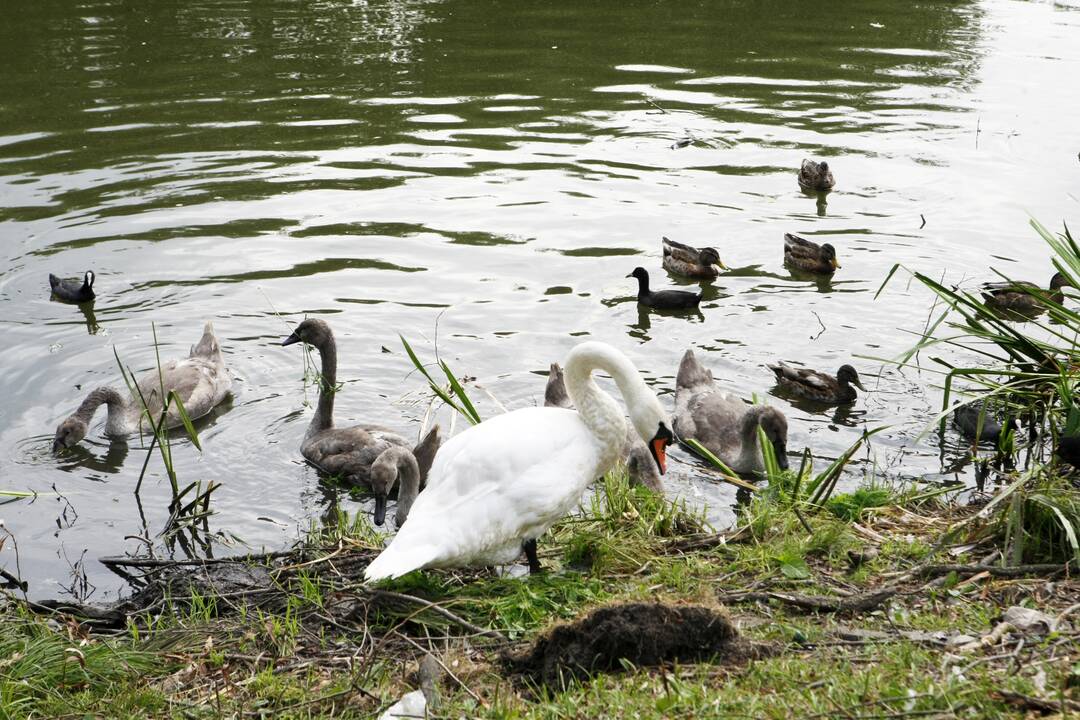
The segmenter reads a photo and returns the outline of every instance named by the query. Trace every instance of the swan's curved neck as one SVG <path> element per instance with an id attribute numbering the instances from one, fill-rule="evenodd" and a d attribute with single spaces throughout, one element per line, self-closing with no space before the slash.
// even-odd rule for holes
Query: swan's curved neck
<path id="1" fill-rule="evenodd" d="M 759 437 L 757 429 L 766 406 L 760 405 L 754 405 L 743 416 L 740 429 L 741 444 L 739 462 L 739 467 L 751 467 L 761 465 L 762 459 Z"/>
<path id="2" fill-rule="evenodd" d="M 111 387 L 106 386 L 97 388 L 90 392 L 73 415 L 88 425 L 99 405 L 106 404 L 108 414 L 105 431 L 111 435 L 125 435 L 131 432 L 130 416 L 133 410 L 133 404 L 115 389 Z"/>
<path id="3" fill-rule="evenodd" d="M 309 427 L 309 434 L 333 427 L 333 414 L 334 398 L 336 391 L 336 377 L 337 369 L 336 342 L 332 336 L 327 336 L 321 343 L 316 346 L 320 353 L 321 359 L 321 374 L 319 380 L 319 398 L 314 417 Z"/>
<path id="4" fill-rule="evenodd" d="M 417 461 L 412 453 L 405 449 L 396 447 L 384 452 L 393 452 L 398 474 L 399 487 L 395 519 L 399 529 L 405 521 L 412 506 L 420 491 L 420 473 Z"/>
<path id="5" fill-rule="evenodd" d="M 614 400 L 599 388 L 591 376 L 594 370 L 603 370 L 613 378 L 628 407 L 634 408 L 652 394 L 634 366 L 626 357 L 609 347 L 599 343 L 583 343 L 572 350 L 566 360 L 564 376 L 567 391 L 584 423 L 600 442 L 604 450 L 605 465 L 617 459 L 626 436 L 627 430 L 623 414 Z"/>

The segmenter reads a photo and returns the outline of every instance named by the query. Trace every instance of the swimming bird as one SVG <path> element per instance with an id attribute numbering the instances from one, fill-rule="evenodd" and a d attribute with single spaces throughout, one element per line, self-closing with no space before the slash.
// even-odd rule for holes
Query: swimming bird
<path id="1" fill-rule="evenodd" d="M 696 248 L 662 237 L 663 264 L 664 269 L 674 273 L 691 277 L 716 278 L 719 271 L 727 269 L 720 259 L 717 251 L 712 248 Z"/>
<path id="2" fill-rule="evenodd" d="M 1054 452 L 1061 460 L 1076 468 L 1080 468 L 1080 436 L 1074 435 L 1062 435 Z"/>
<path id="3" fill-rule="evenodd" d="M 410 450 L 408 441 L 395 432 L 377 425 L 360 425 L 343 428 L 334 427 L 333 409 L 337 388 L 337 356 L 336 343 L 329 325 L 320 319 L 310 318 L 301 322 L 281 344 L 285 346 L 301 342 L 314 346 L 321 355 L 321 375 L 319 379 L 319 397 L 315 412 L 301 445 L 301 454 L 312 464 L 327 474 L 339 475 L 349 483 L 372 485 L 376 492 L 375 523 L 380 526 L 384 521 L 387 497 L 395 479 L 400 478 L 404 488 L 413 469 L 394 452 L 380 466 L 378 488 L 372 481 L 372 467 L 383 454 L 395 447 Z M 440 443 L 439 427 L 435 426 L 420 443 L 411 449 L 417 465 L 418 485 L 422 486 Z"/>
<path id="4" fill-rule="evenodd" d="M 1015 417 L 1002 412 L 1000 408 L 988 405 L 980 400 L 957 406 L 953 411 L 952 419 L 955 426 L 965 438 L 973 441 L 978 440 L 996 443 L 1006 428 L 1018 428 L 1019 424 Z"/>
<path id="5" fill-rule="evenodd" d="M 52 294 L 63 301 L 75 303 L 87 302 L 95 298 L 93 287 L 95 276 L 93 271 L 88 270 L 84 274 L 82 282 L 76 279 L 63 279 L 50 273 L 49 280 Z"/>
<path id="6" fill-rule="evenodd" d="M 378 455 L 371 466 L 369 476 L 371 485 L 376 497 L 376 505 L 374 513 L 374 521 L 376 525 L 382 525 L 385 518 L 386 503 L 392 489 L 400 482 L 397 497 L 395 520 L 397 527 L 401 526 L 407 517 L 410 509 L 421 489 L 420 469 L 414 453 L 402 446 L 392 445 Z M 432 429 L 437 435 L 438 427 Z"/>
<path id="7" fill-rule="evenodd" d="M 658 493 L 663 494 L 663 481 L 646 445 L 638 436 L 632 426 L 628 426 L 625 440 L 622 451 L 622 455 L 626 462 L 630 486 L 640 485 Z M 557 362 L 550 365 L 548 380 L 545 389 L 545 407 L 556 407 L 573 409 L 573 405 L 566 391 L 563 369 Z"/>
<path id="8" fill-rule="evenodd" d="M 773 371 L 779 386 L 794 395 L 818 402 L 837 405 L 852 403 L 857 397 L 856 387 L 865 391 L 857 372 L 851 365 L 845 364 L 840 367 L 835 377 L 812 369 L 791 367 L 781 362 L 775 365 L 767 365 Z"/>
<path id="9" fill-rule="evenodd" d="M 986 305 L 996 310 L 1024 314 L 1040 314 L 1046 310 L 1045 299 L 1060 305 L 1064 298 L 1062 288 L 1068 286 L 1073 288 L 1072 281 L 1061 272 L 1056 272 L 1051 279 L 1048 290 L 1041 289 L 1033 283 L 1024 281 L 1013 281 L 986 283 L 982 285 L 982 295 Z"/>
<path id="10" fill-rule="evenodd" d="M 167 362 L 158 369 L 148 370 L 137 382 L 137 391 L 127 395 L 111 387 L 100 387 L 91 391 L 73 414 L 60 423 L 54 435 L 53 450 L 74 446 L 86 436 L 89 423 L 98 407 L 106 403 L 108 412 L 105 433 L 114 437 L 123 437 L 151 427 L 146 420 L 146 413 L 156 423 L 160 417 L 165 398 L 172 392 L 179 399 L 188 418 L 196 419 L 207 414 L 224 399 L 231 387 L 232 380 L 225 367 L 220 347 L 211 322 L 206 322 L 200 341 L 191 347 L 188 358 Z M 184 423 L 176 403 L 170 403 L 165 422 L 166 428 L 175 428 Z"/>
<path id="11" fill-rule="evenodd" d="M 658 309 L 686 309 L 698 307 L 704 294 L 677 290 L 651 291 L 649 287 L 649 274 L 643 267 L 637 267 L 627 277 L 637 278 L 639 287 L 637 298 L 641 305 Z"/>
<path id="12" fill-rule="evenodd" d="M 531 573 L 541 570 L 536 553 L 536 539 L 577 505 L 585 488 L 619 461 L 627 426 L 617 402 L 599 388 L 591 376 L 594 370 L 606 371 L 614 380 L 628 408 L 632 424 L 649 449 L 652 458 L 662 474 L 666 468 L 666 449 L 672 440 L 671 421 L 628 357 L 607 344 L 593 341 L 575 346 L 565 360 L 565 386 L 576 410 L 549 407 L 520 409 L 491 417 L 445 442 L 432 465 L 427 488 L 420 494 L 391 544 L 366 568 L 365 577 L 370 581 L 397 577 L 421 568 L 507 564 L 526 551 Z"/>
<path id="13" fill-rule="evenodd" d="M 698 362 L 692 350 L 688 349 L 681 361 L 676 381 L 674 430 L 681 440 L 696 439 L 737 473 L 743 474 L 764 472 L 764 465 L 757 430 L 760 426 L 773 446 L 778 464 L 781 469 L 789 468 L 786 452 L 787 424 L 785 416 L 776 408 L 763 405 L 748 405 L 739 398 L 720 389 L 715 383 L 711 372 Z"/>
<path id="14" fill-rule="evenodd" d="M 816 162 L 810 159 L 803 159 L 798 176 L 799 187 L 808 192 L 831 190 L 835 184 L 833 176 L 827 162 Z"/>
<path id="15" fill-rule="evenodd" d="M 831 275 L 837 269 L 841 267 L 837 261 L 835 249 L 832 245 L 828 243 L 821 245 L 792 234 L 784 234 L 784 261 L 787 265 L 806 272 Z"/>

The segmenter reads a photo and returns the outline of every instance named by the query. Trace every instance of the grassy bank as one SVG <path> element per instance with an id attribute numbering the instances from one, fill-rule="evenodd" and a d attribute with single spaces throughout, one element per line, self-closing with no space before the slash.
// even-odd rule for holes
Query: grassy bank
<path id="1" fill-rule="evenodd" d="M 336 526 L 314 528 L 302 548 L 281 557 L 252 559 L 241 574 L 231 567 L 144 568 L 147 609 L 100 621 L 96 631 L 66 615 L 43 615 L 9 601 L 0 628 L 0 705 L 3 717 L 375 717 L 417 683 L 412 674 L 427 651 L 446 669 L 437 717 L 551 718 L 613 715 L 647 717 L 1011 717 L 1034 711 L 1041 701 L 1077 714 L 1080 648 L 1067 616 L 1058 630 L 1042 635 L 1015 630 L 985 639 L 1006 607 L 1023 604 L 1057 617 L 1080 598 L 1080 584 L 1067 576 L 1063 562 L 1005 568 L 1000 560 L 1007 534 L 997 529 L 993 507 L 953 505 L 943 498 L 875 492 L 875 508 L 850 497 L 826 509 L 789 504 L 759 501 L 749 505 L 738 532 L 707 534 L 694 513 L 627 486 L 624 475 L 613 475 L 597 488 L 581 516 L 564 521 L 541 544 L 547 573 L 529 578 L 498 577 L 490 572 L 424 572 L 379 589 L 365 588 L 357 579 L 381 543 L 363 518 L 343 518 Z M 501 652 L 525 647 L 550 625 L 603 605 L 632 599 L 723 608 L 743 635 L 768 647 L 767 657 L 745 663 L 699 662 L 605 674 L 562 690 L 532 686 L 506 674 Z"/>

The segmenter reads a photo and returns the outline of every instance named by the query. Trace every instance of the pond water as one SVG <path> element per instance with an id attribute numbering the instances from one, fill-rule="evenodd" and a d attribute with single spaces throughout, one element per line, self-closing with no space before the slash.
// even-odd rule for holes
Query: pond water
<path id="1" fill-rule="evenodd" d="M 0 516 L 18 541 L 20 571 L 35 595 L 85 594 L 106 601 L 123 587 L 96 559 L 160 545 L 170 488 L 158 460 L 152 460 L 138 502 L 133 492 L 147 450 L 138 442 L 108 443 L 101 414 L 81 448 L 54 456 L 52 431 L 92 387 L 120 382 L 113 351 L 139 371 L 154 366 L 153 325 L 165 358 L 183 355 L 212 318 L 236 380 L 233 400 L 201 427 L 202 452 L 182 441 L 174 449 L 179 479 L 219 482 L 209 526 L 216 554 L 284 547 L 334 500 L 297 451 L 316 398 L 304 381 L 303 352 L 278 343 L 304 315 L 326 318 L 337 333 L 340 355 L 338 421 L 381 422 L 414 437 L 427 411 L 425 388 L 400 347 L 399 332 L 427 359 L 438 354 L 509 409 L 541 402 L 547 367 L 585 337 L 607 341 L 628 353 L 669 405 L 679 358 L 691 346 L 721 381 L 747 398 L 757 393 L 788 413 L 792 454 L 809 445 L 821 468 L 869 428 L 890 425 L 848 469 L 845 486 L 869 476 L 936 481 L 966 473 L 954 467 L 963 449 L 954 435 L 919 437 L 941 401 L 937 376 L 882 364 L 911 347 L 929 312 L 930 296 L 899 275 L 876 300 L 875 293 L 894 263 L 968 283 L 991 277 L 989 267 L 1044 283 L 1051 273 L 1047 249 L 1028 225 L 1029 214 L 1056 228 L 1080 215 L 1080 94 L 1080 6 L 1045 2 L 860 2 L 818 5 L 781 2 L 635 3 L 214 0 L 21 2 L 0 29 L 0 182 L 0 488 L 41 494 L 0 504 Z M 730 271 L 708 284 L 700 315 L 639 312 L 627 274 L 638 264 L 652 271 L 655 285 L 686 284 L 659 269 L 661 236 L 718 248 Z M 849 410 L 820 410 L 776 398 L 767 363 L 778 358 L 832 371 L 851 361 L 870 390 Z M 677 451 L 667 479 L 670 493 L 707 507 L 715 525 L 730 523 L 734 494 Z M 843 267 L 830 283 L 794 278 L 781 265 L 785 231 L 834 243 Z M 47 274 L 76 276 L 95 269 L 98 298 L 91 310 L 49 300 Z M 838 183 L 824 204 L 798 190 L 795 171 L 803 157 L 828 158 Z M 487 392 L 473 389 L 482 416 L 500 411 Z M 0 566 L 15 567 L 15 544 L 0 549 Z M 354 511 L 366 502 L 344 497 L 341 506 Z"/>

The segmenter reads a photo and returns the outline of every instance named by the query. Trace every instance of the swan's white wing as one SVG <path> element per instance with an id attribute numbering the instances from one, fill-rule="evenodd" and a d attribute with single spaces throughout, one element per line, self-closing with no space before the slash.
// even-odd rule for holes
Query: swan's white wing
<path id="1" fill-rule="evenodd" d="M 597 475 L 601 461 L 601 446 L 574 411 L 554 408 L 527 408 L 491 418 L 451 439 L 439 451 L 430 472 L 428 487 L 419 495 L 398 535 L 364 573 L 369 580 L 400 576 L 420 567 L 461 566 L 507 562 L 515 557 L 523 540 L 535 538 L 574 507 L 585 488 Z"/>

